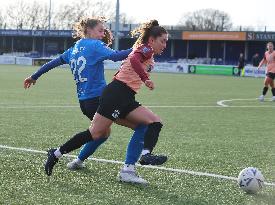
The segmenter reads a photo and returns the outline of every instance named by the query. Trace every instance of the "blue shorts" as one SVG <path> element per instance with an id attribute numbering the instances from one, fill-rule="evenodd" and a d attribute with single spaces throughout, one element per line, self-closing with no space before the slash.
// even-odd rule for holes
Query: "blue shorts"
<path id="1" fill-rule="evenodd" d="M 99 104 L 99 98 L 101 97 L 96 97 L 94 98 L 85 100 L 81 100 L 79 101 L 81 110 L 83 114 L 89 118 L 91 120 L 93 120 L 93 118 L 98 108 Z"/>
<path id="2" fill-rule="evenodd" d="M 136 93 L 129 87 L 124 83 L 117 80 L 115 80 L 108 84 L 104 90 L 102 95 L 100 98 L 100 104 L 98 108 L 97 113 L 98 113 L 107 118 L 113 121 L 114 121 L 118 118 L 124 119 L 122 118 L 124 118 L 131 112 L 140 106 L 141 106 L 141 104 L 135 100 L 135 95 Z"/>
<path id="3" fill-rule="evenodd" d="M 273 81 L 275 78 L 275 73 L 269 72 L 265 75 L 268 77 L 272 79 Z"/>

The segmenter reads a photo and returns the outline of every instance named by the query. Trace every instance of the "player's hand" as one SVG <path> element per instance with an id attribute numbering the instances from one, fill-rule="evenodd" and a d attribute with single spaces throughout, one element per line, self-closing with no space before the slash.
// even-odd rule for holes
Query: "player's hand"
<path id="1" fill-rule="evenodd" d="M 33 83 L 34 86 L 36 82 L 36 80 L 35 80 L 30 77 L 29 77 L 25 79 L 24 82 L 24 87 L 25 89 L 30 88 L 30 87 Z"/>
<path id="2" fill-rule="evenodd" d="M 152 80 L 146 80 L 145 83 L 146 87 L 147 87 L 151 90 L 153 90 L 155 88 L 154 84 Z"/>

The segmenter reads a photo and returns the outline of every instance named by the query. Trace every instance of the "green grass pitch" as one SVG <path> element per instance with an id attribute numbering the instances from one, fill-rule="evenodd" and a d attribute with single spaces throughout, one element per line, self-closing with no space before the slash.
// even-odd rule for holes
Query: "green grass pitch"
<path id="1" fill-rule="evenodd" d="M 179 169 L 237 177 L 238 173 L 245 167 L 254 166 L 259 168 L 265 176 L 267 182 L 275 182 L 275 103 L 268 101 L 261 103 L 255 99 L 260 95 L 263 84 L 263 79 L 181 74 L 153 73 L 152 77 L 157 87 L 153 92 L 143 88 L 136 98 L 143 104 L 148 106 L 163 119 L 164 126 L 155 152 L 167 154 L 170 158 L 164 166 L 168 168 Z M 138 173 L 151 183 L 147 187 L 118 183 L 116 177 L 122 165 L 110 163 L 105 163 L 88 160 L 86 164 L 88 169 L 76 172 L 67 171 L 66 164 L 71 158 L 64 157 L 56 167 L 51 178 L 45 177 L 43 164 L 46 158 L 46 154 L 0 148 L 0 204 L 116 204 L 121 205 L 130 204 L 156 205 L 160 204 L 199 205 L 205 204 L 246 205 L 275 204 L 275 186 L 266 186 L 262 192 L 255 195 L 247 195 L 240 190 L 235 181 L 209 177 L 138 167 Z M 40 78 L 35 86 L 28 90 L 23 90 L 23 80 L 37 69 L 37 67 L 0 65 L 0 145 L 45 151 L 50 147 L 56 147 L 66 141 L 72 135 L 87 128 L 89 124 L 88 119 L 83 116 L 78 106 L 75 90 L 75 86 L 71 73 L 68 69 L 54 69 Z M 95 153 L 94 158 L 123 161 L 127 144 L 133 131 L 113 124 L 111 138 Z M 217 101 L 230 99 L 251 99 L 226 102 L 227 107 L 221 107 L 217 105 Z M 107 81 L 110 81 L 115 71 L 106 71 Z M 272 97 L 269 90 L 268 98 Z"/>

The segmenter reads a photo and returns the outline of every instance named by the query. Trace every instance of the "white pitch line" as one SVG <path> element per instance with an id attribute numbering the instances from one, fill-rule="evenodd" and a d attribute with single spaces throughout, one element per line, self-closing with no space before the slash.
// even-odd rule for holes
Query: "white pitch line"
<path id="1" fill-rule="evenodd" d="M 258 105 L 252 106 L 243 105 L 237 106 L 231 106 L 223 104 L 224 100 L 223 101 L 219 101 L 218 100 L 217 105 L 144 105 L 145 107 L 152 108 L 222 108 L 226 107 L 235 108 L 271 108 L 275 107 L 275 106 L 256 106 Z M 79 106 L 75 105 L 28 105 L 24 106 L 0 106 L 0 109 L 26 109 L 45 108 L 79 108 Z M 229 101 L 228 99 L 227 101 Z"/>
<path id="2" fill-rule="evenodd" d="M 4 109 L 23 109 L 38 108 L 79 108 L 79 106 L 75 105 L 27 105 L 23 106 L 0 106 L 0 110 L 1 108 Z"/>
<path id="3" fill-rule="evenodd" d="M 224 107 L 229 107 L 229 105 L 224 104 L 225 102 L 240 101 L 248 101 L 257 100 L 257 98 L 252 98 L 254 99 L 233 99 L 223 100 L 217 101 L 217 105 Z"/>
<path id="4" fill-rule="evenodd" d="M 188 174 L 198 176 L 214 177 L 215 178 L 230 180 L 236 181 L 237 179 L 236 177 L 232 177 L 223 175 L 216 174 L 204 172 L 200 172 L 188 170 L 171 168 L 156 166 L 151 166 L 149 165 L 143 166 L 139 164 L 137 164 L 137 166 L 145 168 L 153 169 L 158 170 L 171 172 L 175 173 Z M 45 151 L 36 150 L 32 149 L 26 148 L 13 147 L 4 145 L 0 145 L 0 148 L 12 150 L 14 150 L 26 152 L 43 154 L 47 154 L 47 152 Z M 94 158 L 88 158 L 88 160 L 92 160 L 98 162 L 108 163 L 117 164 L 124 164 L 124 162 L 115 160 L 111 160 Z M 76 158 L 78 156 L 74 155 L 69 155 L 68 154 L 64 155 L 64 156 L 72 158 Z M 275 186 L 275 183 L 273 183 L 265 182 L 265 185 L 271 186 Z"/>
<path id="5" fill-rule="evenodd" d="M 257 99 L 258 98 L 253 98 L 251 99 L 233 99 L 223 100 L 217 101 L 217 105 L 223 107 L 238 107 L 242 108 L 240 107 L 258 108 L 262 107 L 266 108 L 275 107 L 275 106 L 268 105 L 266 106 L 258 106 L 260 105 L 256 106 L 258 105 L 253 106 L 255 105 L 249 106 L 246 105 L 242 106 L 243 105 L 239 106 L 232 106 L 224 104 L 227 102 L 238 101 L 256 101 Z"/>
<path id="6" fill-rule="evenodd" d="M 79 106 L 77 105 L 25 105 L 21 106 L 0 106 L 0 109 L 20 109 L 39 108 L 79 108 Z M 143 105 L 149 108 L 198 108 L 210 108 L 214 107 L 214 108 L 219 107 L 221 106 L 213 105 Z"/>

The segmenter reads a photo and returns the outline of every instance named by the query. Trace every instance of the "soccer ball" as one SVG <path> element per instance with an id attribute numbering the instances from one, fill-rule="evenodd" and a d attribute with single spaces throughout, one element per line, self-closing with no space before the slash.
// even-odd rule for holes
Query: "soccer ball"
<path id="1" fill-rule="evenodd" d="M 246 192 L 250 194 L 253 194 L 259 191 L 263 188 L 264 184 L 264 178 L 261 172 L 256 168 L 252 167 L 249 167 L 244 169 L 239 173 L 238 180 L 239 187 Z"/>

